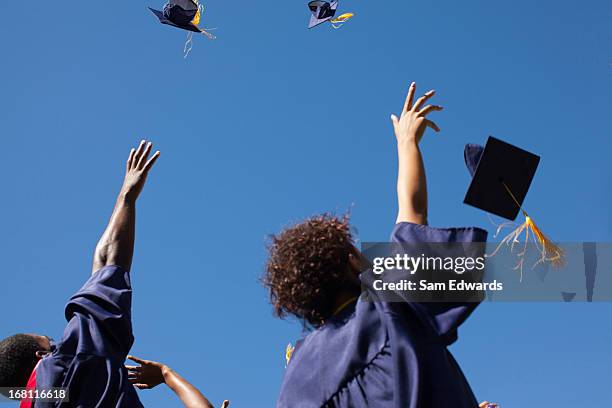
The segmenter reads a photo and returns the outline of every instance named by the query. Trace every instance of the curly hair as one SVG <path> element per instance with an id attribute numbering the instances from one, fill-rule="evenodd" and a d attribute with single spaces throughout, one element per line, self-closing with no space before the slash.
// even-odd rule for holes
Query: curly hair
<path id="1" fill-rule="evenodd" d="M 317 327 L 332 315 L 334 302 L 338 293 L 346 288 L 349 255 L 355 251 L 348 215 L 339 217 L 327 214 L 312 217 L 301 223 L 283 230 L 280 234 L 272 236 L 268 248 L 269 256 L 262 282 L 267 289 L 276 315 L 281 318 L 292 315 L 298 318 L 306 325 Z"/>
<path id="2" fill-rule="evenodd" d="M 38 360 L 36 356 L 36 352 L 42 349 L 33 336 L 25 334 L 16 334 L 0 341 L 0 387 L 25 387 L 30 375 L 34 368 Z"/>

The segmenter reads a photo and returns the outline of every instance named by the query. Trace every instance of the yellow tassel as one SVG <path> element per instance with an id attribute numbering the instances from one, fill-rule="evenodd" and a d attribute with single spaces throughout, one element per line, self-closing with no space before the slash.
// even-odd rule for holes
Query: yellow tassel
<path id="1" fill-rule="evenodd" d="M 291 343 L 289 343 L 286 348 L 286 354 L 285 352 L 286 361 L 286 365 L 287 367 L 289 363 L 295 348 Z"/>
<path id="2" fill-rule="evenodd" d="M 335 29 L 339 28 L 346 22 L 354 16 L 354 14 L 352 13 L 345 13 L 329 21 Z"/>
<path id="3" fill-rule="evenodd" d="M 355 15 L 352 13 L 345 13 L 329 21 L 332 23 L 341 23 L 345 22 L 349 19 L 353 17 Z"/>
<path id="4" fill-rule="evenodd" d="M 201 18 L 201 15 L 202 7 L 198 7 L 198 10 L 195 16 L 191 22 L 193 25 L 198 26 L 200 22 Z"/>
<path id="5" fill-rule="evenodd" d="M 510 252 L 513 252 L 515 245 L 521 243 L 521 238 L 524 232 L 524 242 L 522 251 L 517 254 L 518 262 L 514 269 L 519 269 L 521 274 L 520 279 L 522 282 L 524 260 L 528 244 L 530 237 L 530 233 L 533 234 L 536 247 L 540 253 L 540 257 L 532 267 L 535 268 L 538 264 L 548 262 L 555 268 L 559 268 L 565 265 L 565 255 L 563 249 L 550 240 L 539 228 L 528 215 L 524 210 L 525 222 L 519 226 L 503 238 L 494 251 L 486 257 L 494 257 L 504 244 L 510 246 Z M 506 223 L 498 226 L 495 236 L 497 236 L 502 228 L 508 224 Z"/>
<path id="6" fill-rule="evenodd" d="M 559 268 L 565 265 L 565 256 L 563 249 L 550 240 L 538 227 L 528 215 L 526 219 L 525 223 L 529 229 L 533 232 L 541 246 L 539 249 L 541 253 L 541 258 L 537 263 L 548 262 L 555 268 Z"/>
<path id="7" fill-rule="evenodd" d="M 525 217 L 525 222 L 518 227 L 505 237 L 502 240 L 492 254 L 485 256 L 490 257 L 495 255 L 504 244 L 511 246 L 509 251 L 513 252 L 515 244 L 520 243 L 521 234 L 525 231 L 525 240 L 523 249 L 517 256 L 519 260 L 514 269 L 520 269 L 521 274 L 520 279 L 522 281 L 523 274 L 522 274 L 525 255 L 530 236 L 530 231 L 534 236 L 535 244 L 540 253 L 540 257 L 537 262 L 533 265 L 532 269 L 536 267 L 538 264 L 548 262 L 555 268 L 559 268 L 565 266 L 565 255 L 563 249 L 550 240 L 539 228 L 533 221 L 522 207 L 506 183 L 502 182 L 504 187 L 512 199 L 519 208 Z M 496 237 L 504 226 L 509 224 L 505 223 L 498 226 L 495 236 Z"/>

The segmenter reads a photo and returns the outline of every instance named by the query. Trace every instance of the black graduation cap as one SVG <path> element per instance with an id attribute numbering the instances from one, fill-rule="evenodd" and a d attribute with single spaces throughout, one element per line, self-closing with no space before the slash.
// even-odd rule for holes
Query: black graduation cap
<path id="1" fill-rule="evenodd" d="M 311 10 L 312 14 L 308 28 L 312 28 L 331 19 L 335 16 L 338 5 L 338 1 L 320 1 L 310 1 L 308 5 L 309 9 Z"/>
<path id="2" fill-rule="evenodd" d="M 202 30 L 196 26 L 193 22 L 199 10 L 199 4 L 193 0 L 170 0 L 164 7 L 163 11 L 156 10 L 149 7 L 149 8 L 158 18 L 161 23 L 169 25 L 186 30 L 200 33 Z"/>
<path id="3" fill-rule="evenodd" d="M 505 142 L 494 137 L 490 136 L 485 147 L 473 144 L 466 145 L 464 152 L 465 162 L 473 178 L 464 200 L 464 203 L 513 221 L 517 217 L 534 176 L 540 160 L 539 156 Z"/>
<path id="4" fill-rule="evenodd" d="M 565 250 L 548 238 L 524 209 L 522 205 L 538 166 L 540 157 L 532 153 L 490 136 L 485 147 L 473 144 L 466 145 L 464 152 L 465 162 L 472 176 L 472 180 L 464 200 L 465 203 L 510 220 L 515 220 L 520 210 L 526 219 L 502 239 L 493 253 L 486 256 L 494 256 L 502 246 L 509 245 L 511 252 L 514 244 L 524 237 L 525 248 L 531 237 L 539 254 L 539 259 L 533 266 L 550 263 L 555 268 L 565 266 Z M 525 258 L 525 250 L 517 254 L 517 264 L 515 268 L 519 268 L 522 276 L 522 269 Z M 503 225 L 498 226 L 498 232 Z"/>

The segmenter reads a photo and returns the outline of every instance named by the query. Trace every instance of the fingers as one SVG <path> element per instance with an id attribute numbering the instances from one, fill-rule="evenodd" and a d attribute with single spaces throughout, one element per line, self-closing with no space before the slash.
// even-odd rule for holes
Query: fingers
<path id="1" fill-rule="evenodd" d="M 135 150 L 133 147 L 130 151 L 129 157 L 128 157 L 126 166 L 128 171 L 132 168 L 132 164 L 135 152 Z"/>
<path id="2" fill-rule="evenodd" d="M 419 111 L 425 102 L 435 94 L 435 90 L 430 90 L 417 100 L 415 104 L 412 106 L 412 110 L 415 111 Z"/>
<path id="3" fill-rule="evenodd" d="M 417 113 L 421 116 L 425 116 L 433 111 L 439 111 L 443 110 L 443 107 L 438 105 L 428 105 L 426 106 Z"/>
<path id="4" fill-rule="evenodd" d="M 398 117 L 396 115 L 392 114 L 391 117 L 391 119 L 395 133 L 397 134 L 398 131 L 399 121 Z"/>
<path id="5" fill-rule="evenodd" d="M 141 367 L 139 366 L 135 366 L 125 365 L 125 368 L 129 371 L 139 371 Z"/>
<path id="6" fill-rule="evenodd" d="M 137 382 L 139 381 L 137 381 L 141 376 L 141 372 L 140 367 L 130 367 L 126 366 L 127 370 L 128 378 L 132 383 Z"/>
<path id="7" fill-rule="evenodd" d="M 128 370 L 128 381 L 133 384 L 137 384 L 142 383 L 142 374 L 139 369 L 138 367 L 134 370 Z"/>
<path id="8" fill-rule="evenodd" d="M 128 355 L 127 357 L 128 359 L 133 361 L 142 365 L 145 365 L 149 363 L 149 361 L 141 359 L 131 355 Z"/>
<path id="9" fill-rule="evenodd" d="M 148 157 L 152 149 L 152 143 L 142 139 L 137 149 L 132 149 L 128 158 L 127 163 L 127 170 L 134 170 L 132 169 L 147 171 L 151 168 L 161 153 L 158 150 L 150 159 Z"/>
<path id="10" fill-rule="evenodd" d="M 142 170 L 144 167 L 147 159 L 152 149 L 152 144 L 151 142 L 147 142 L 143 152 L 139 158 L 138 162 L 137 163 L 137 169 Z"/>
<path id="11" fill-rule="evenodd" d="M 436 132 L 440 132 L 440 128 L 439 127 L 435 122 L 428 120 L 426 120 L 426 126 L 430 127 L 430 128 Z"/>
<path id="12" fill-rule="evenodd" d="M 150 389 L 151 387 L 150 385 L 146 384 L 138 383 L 136 383 L 133 385 L 140 389 Z"/>
<path id="13" fill-rule="evenodd" d="M 415 92 L 416 90 L 416 83 L 412 82 L 409 88 L 409 89 L 405 102 L 403 111 L 408 111 L 411 109 Z"/>
<path id="14" fill-rule="evenodd" d="M 143 170 L 147 173 L 157 160 L 160 155 L 160 153 L 158 150 L 146 163 L 144 166 Z"/>
<path id="15" fill-rule="evenodd" d="M 136 168 L 142 154 L 144 150 L 146 144 L 146 140 L 142 140 L 139 145 L 134 154 L 132 157 L 131 164 L 131 169 L 132 169 Z"/>

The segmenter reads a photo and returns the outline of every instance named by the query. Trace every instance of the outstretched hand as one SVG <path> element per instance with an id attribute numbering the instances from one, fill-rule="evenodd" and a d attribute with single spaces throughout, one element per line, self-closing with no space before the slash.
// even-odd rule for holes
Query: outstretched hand
<path id="1" fill-rule="evenodd" d="M 158 362 L 141 359 L 130 355 L 129 359 L 139 364 L 139 366 L 134 366 L 126 365 L 129 381 L 136 387 L 140 389 L 151 389 L 164 382 L 181 400 L 186 408 L 213 408 L 213 406 L 200 391 L 184 379 L 181 376 L 166 365 Z M 229 400 L 224 400 L 220 408 L 229 408 Z"/>
<path id="2" fill-rule="evenodd" d="M 142 140 L 137 149 L 132 148 L 129 155 L 126 165 L 126 172 L 122 190 L 126 197 L 132 201 L 136 200 L 140 194 L 144 186 L 148 173 L 156 161 L 160 154 L 159 150 L 149 158 L 152 148 L 152 143 Z"/>
<path id="3" fill-rule="evenodd" d="M 125 366 L 128 372 L 128 379 L 135 386 L 140 389 L 150 389 L 155 387 L 160 384 L 165 382 L 164 375 L 164 371 L 168 370 L 168 367 L 161 363 L 153 361 L 145 360 L 132 356 L 128 356 L 129 359 L 141 365 L 138 366 L 131 366 L 127 365 Z"/>
<path id="4" fill-rule="evenodd" d="M 412 82 L 410 86 L 406 100 L 401 114 L 399 118 L 393 114 L 391 118 L 398 143 L 407 142 L 414 142 L 419 143 L 427 127 L 432 128 L 436 133 L 440 131 L 439 127 L 432 121 L 427 119 L 427 115 L 434 111 L 439 111 L 443 109 L 440 105 L 428 105 L 423 107 L 426 101 L 435 94 L 435 90 L 430 90 L 413 103 L 416 87 L 416 83 Z"/>

